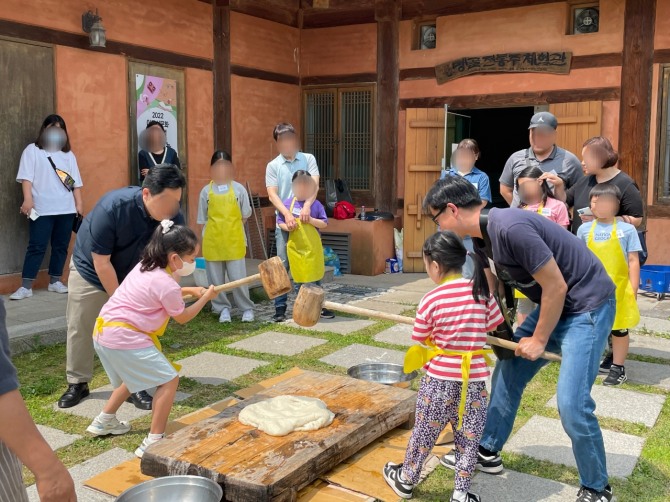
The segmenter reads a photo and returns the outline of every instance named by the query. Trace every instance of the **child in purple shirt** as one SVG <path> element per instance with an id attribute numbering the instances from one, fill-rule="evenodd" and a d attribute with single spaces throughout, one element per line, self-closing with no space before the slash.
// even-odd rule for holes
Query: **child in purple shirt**
<path id="1" fill-rule="evenodd" d="M 290 228 L 286 225 L 284 217 L 280 212 L 277 216 L 277 225 L 280 229 L 289 233 L 287 245 L 287 255 L 290 269 L 297 293 L 302 284 L 314 284 L 319 285 L 325 271 L 323 252 L 319 230 L 327 227 L 327 217 L 324 206 L 316 199 L 310 207 L 310 219 L 308 223 L 302 222 L 296 217 L 296 227 Z M 286 208 L 294 215 L 298 218 L 305 201 L 318 189 L 309 172 L 304 170 L 297 170 L 292 177 L 292 191 L 294 196 L 283 201 Z M 333 318 L 334 314 L 324 308 L 321 314 L 322 318 Z"/>

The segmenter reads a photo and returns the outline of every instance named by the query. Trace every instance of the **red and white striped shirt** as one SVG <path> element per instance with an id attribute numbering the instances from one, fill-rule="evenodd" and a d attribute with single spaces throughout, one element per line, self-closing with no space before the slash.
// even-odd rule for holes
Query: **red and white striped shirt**
<path id="1" fill-rule="evenodd" d="M 497 303 L 491 295 L 487 302 L 476 302 L 472 292 L 472 282 L 468 279 L 458 278 L 438 286 L 423 297 L 418 307 L 412 336 L 413 340 L 424 343 L 429 336 L 436 346 L 445 350 L 468 351 L 481 350 L 485 345 L 487 332 L 493 331 L 504 319 Z M 461 357 L 440 355 L 432 359 L 424 368 L 429 376 L 444 380 L 462 381 L 461 368 Z M 483 355 L 474 355 L 472 359 L 470 369 L 470 381 L 484 381 L 490 374 Z"/>

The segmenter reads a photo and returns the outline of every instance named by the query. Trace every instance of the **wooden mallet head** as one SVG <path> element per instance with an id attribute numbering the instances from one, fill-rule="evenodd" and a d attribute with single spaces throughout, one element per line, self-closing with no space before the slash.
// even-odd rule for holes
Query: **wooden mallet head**
<path id="1" fill-rule="evenodd" d="M 311 285 L 303 285 L 300 290 L 294 303 L 293 310 L 293 319 L 299 326 L 308 327 L 314 326 L 319 321 L 325 297 L 325 293 L 323 289 L 317 286 Z"/>
<path id="2" fill-rule="evenodd" d="M 291 281 L 287 271 L 280 257 L 275 256 L 259 264 L 259 272 L 261 283 L 269 298 L 272 299 L 290 292 L 292 288 Z"/>

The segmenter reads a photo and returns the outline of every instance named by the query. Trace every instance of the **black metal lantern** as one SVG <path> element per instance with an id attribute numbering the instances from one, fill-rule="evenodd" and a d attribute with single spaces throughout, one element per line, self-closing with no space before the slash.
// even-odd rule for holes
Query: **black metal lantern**
<path id="1" fill-rule="evenodd" d="M 106 36 L 105 29 L 102 23 L 102 19 L 98 14 L 97 8 L 95 13 L 88 11 L 82 14 L 82 28 L 84 32 L 89 34 L 90 48 L 102 48 L 106 47 Z"/>

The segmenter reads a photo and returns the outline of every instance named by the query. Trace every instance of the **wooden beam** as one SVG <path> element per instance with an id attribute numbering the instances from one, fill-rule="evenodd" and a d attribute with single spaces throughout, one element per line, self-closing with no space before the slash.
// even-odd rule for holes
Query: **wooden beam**
<path id="1" fill-rule="evenodd" d="M 436 16 L 443 16 L 469 13 L 508 8 L 522 7 L 547 3 L 555 3 L 565 1 L 563 0 L 447 0 L 403 0 L 402 5 L 402 19 L 411 19 L 427 15 Z"/>
<path id="2" fill-rule="evenodd" d="M 377 78 L 375 134 L 375 158 L 373 182 L 373 192 L 376 202 L 375 206 L 384 211 L 395 211 L 397 204 L 396 198 L 398 121 L 399 101 L 399 38 L 400 0 L 375 0 L 375 16 L 377 23 Z"/>
<path id="3" fill-rule="evenodd" d="M 654 51 L 653 63 L 657 63 L 661 64 L 664 63 L 669 63 L 670 61 L 670 49 L 659 49 Z"/>
<path id="4" fill-rule="evenodd" d="M 269 81 L 297 85 L 301 84 L 299 76 L 273 72 L 237 65 L 231 65 L 231 74 L 243 77 Z"/>
<path id="5" fill-rule="evenodd" d="M 233 11 L 291 26 L 298 27 L 298 16 L 299 0 L 273 0 L 270 2 L 266 0 L 230 0 L 230 6 Z M 253 37 L 253 34 L 248 35 Z"/>
<path id="6" fill-rule="evenodd" d="M 127 43 L 108 40 L 105 48 L 90 49 L 88 36 L 84 34 L 79 34 L 48 28 L 0 19 L 0 36 L 15 38 L 31 41 L 70 47 L 96 52 L 126 56 L 135 59 L 178 67 L 187 67 L 208 70 L 212 71 L 212 60 L 208 59 L 151 48 Z"/>
<path id="7" fill-rule="evenodd" d="M 312 85 L 334 85 L 358 83 L 373 83 L 377 81 L 377 73 L 357 73 L 359 74 L 337 75 L 326 75 L 303 77 L 301 79 L 301 84 L 305 86 Z"/>
<path id="8" fill-rule="evenodd" d="M 400 99 L 400 109 L 415 108 L 438 108 L 446 104 L 455 109 L 470 109 L 521 106 L 530 106 L 556 103 L 599 100 L 604 101 L 617 101 L 620 97 L 620 87 L 615 87 L 566 90 L 545 91 L 516 93 L 450 96 L 444 96 L 404 99 Z"/>
<path id="9" fill-rule="evenodd" d="M 621 93 L 619 121 L 620 126 L 619 135 L 619 167 L 630 175 L 639 184 L 642 194 L 647 192 L 648 155 L 649 145 L 649 129 L 651 117 L 651 101 L 654 35 L 656 4 L 656 0 L 626 0 L 624 18 L 624 46 L 621 79 Z"/>
<path id="10" fill-rule="evenodd" d="M 375 23 L 375 13 L 374 9 L 360 9 L 356 8 L 347 10 L 311 9 L 303 10 L 303 28 L 318 28 L 338 26 L 362 24 Z"/>
<path id="11" fill-rule="evenodd" d="M 230 7 L 226 5 L 219 5 L 217 1 L 213 5 L 213 31 L 214 61 L 213 70 L 214 130 L 215 148 L 224 150 L 232 154 L 232 124 L 231 101 L 230 34 Z"/>

